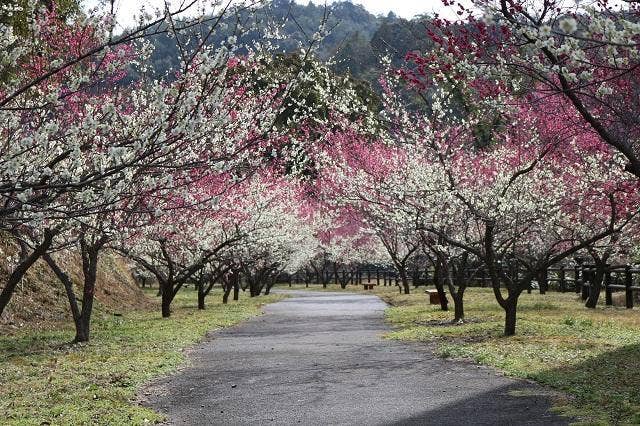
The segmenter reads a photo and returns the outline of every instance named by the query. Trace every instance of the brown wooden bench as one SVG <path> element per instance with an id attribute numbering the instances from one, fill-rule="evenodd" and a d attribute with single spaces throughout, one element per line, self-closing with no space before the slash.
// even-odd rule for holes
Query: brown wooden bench
<path id="1" fill-rule="evenodd" d="M 437 290 L 426 290 L 425 293 L 428 294 L 429 298 L 430 304 L 435 305 L 439 305 L 440 303 L 440 297 Z"/>
<path id="2" fill-rule="evenodd" d="M 373 288 L 378 284 L 370 283 L 363 283 L 364 290 L 373 290 Z"/>

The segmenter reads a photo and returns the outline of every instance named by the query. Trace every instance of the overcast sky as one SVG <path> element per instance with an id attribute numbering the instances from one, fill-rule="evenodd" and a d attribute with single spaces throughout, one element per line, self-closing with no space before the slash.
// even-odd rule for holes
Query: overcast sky
<path id="1" fill-rule="evenodd" d="M 392 11 L 397 15 L 407 18 L 410 18 L 418 14 L 438 12 L 443 12 L 442 0 L 352 0 L 353 3 L 361 4 L 372 13 L 385 15 Z M 116 0 L 116 4 L 118 12 L 118 20 L 121 26 L 132 26 L 135 22 L 133 17 L 140 12 L 140 7 L 144 5 L 147 10 L 150 11 L 157 7 L 162 7 L 164 0 Z M 84 4 L 88 7 L 98 4 L 100 0 L 85 0 Z M 171 3 L 176 6 L 180 4 L 181 0 L 173 0 Z M 306 4 L 310 0 L 295 0 L 301 4 Z M 324 4 L 324 0 L 311 0 L 317 4 Z M 202 1 L 201 4 L 206 4 L 210 2 Z M 328 4 L 333 1 L 328 0 Z"/>
<path id="2" fill-rule="evenodd" d="M 397 15 L 407 18 L 410 18 L 416 15 L 439 10 L 443 8 L 441 0 L 353 0 L 350 2 L 357 4 L 362 4 L 366 9 L 375 14 L 388 14 L 391 10 Z M 312 0 L 318 4 L 324 4 L 324 0 Z M 305 4 L 309 1 L 301 0 L 295 0 L 299 3 Z"/>

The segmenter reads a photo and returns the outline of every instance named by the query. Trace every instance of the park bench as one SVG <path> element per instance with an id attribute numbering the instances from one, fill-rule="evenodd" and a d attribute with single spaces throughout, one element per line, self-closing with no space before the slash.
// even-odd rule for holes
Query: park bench
<path id="1" fill-rule="evenodd" d="M 440 303 L 440 298 L 439 294 L 437 290 L 426 290 L 425 292 L 429 297 L 430 304 L 435 305 L 441 304 Z"/>
<path id="2" fill-rule="evenodd" d="M 377 284 L 371 283 L 363 283 L 364 290 L 373 290 L 373 289 L 376 285 Z"/>

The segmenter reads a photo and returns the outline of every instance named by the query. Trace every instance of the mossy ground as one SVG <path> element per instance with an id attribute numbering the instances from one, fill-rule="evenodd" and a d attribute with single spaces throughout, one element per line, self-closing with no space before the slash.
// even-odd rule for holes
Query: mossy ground
<path id="1" fill-rule="evenodd" d="M 564 393 L 569 398 L 558 398 L 555 409 L 586 424 L 640 424 L 640 310 L 599 306 L 593 310 L 587 309 L 574 293 L 522 294 L 518 310 L 517 336 L 503 338 L 504 314 L 489 289 L 468 289 L 465 298 L 466 323 L 458 325 L 451 324 L 453 313 L 440 311 L 438 306 L 429 305 L 423 289 L 415 289 L 411 295 L 400 295 L 397 288 L 377 286 L 373 292 L 393 305 L 386 310 L 386 319 L 397 328 L 387 336 L 393 339 L 431 343 L 436 353 L 445 358 L 469 359 L 479 363 L 495 367 L 509 375 L 532 380 Z M 352 286 L 346 290 L 362 292 L 362 286 Z M 339 286 L 331 285 L 327 290 L 340 291 Z M 311 285 L 310 290 L 320 290 L 322 286 Z"/>
<path id="2" fill-rule="evenodd" d="M 281 295 L 254 298 L 242 297 L 240 301 L 222 305 L 220 294 L 209 295 L 206 311 L 196 310 L 196 293 L 190 289 L 179 293 L 174 303 L 172 317 L 162 320 L 158 309 L 125 313 L 118 317 L 99 310 L 94 315 L 91 343 L 82 345 L 69 345 L 75 333 L 70 325 L 51 325 L 45 329 L 27 329 L 0 338 L 0 423 L 4 425 L 39 425 L 43 424 L 78 425 L 88 424 L 123 425 L 152 423 L 162 420 L 162 416 L 135 403 L 134 398 L 137 389 L 153 377 L 164 374 L 174 369 L 185 361 L 183 350 L 198 341 L 210 330 L 230 326 L 259 314 L 261 305 L 278 300 Z"/>

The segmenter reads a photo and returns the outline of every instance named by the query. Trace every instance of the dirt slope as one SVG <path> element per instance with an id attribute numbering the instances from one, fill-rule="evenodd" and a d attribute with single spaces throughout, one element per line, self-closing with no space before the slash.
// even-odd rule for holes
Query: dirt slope
<path id="1" fill-rule="evenodd" d="M 19 285 L 7 309 L 0 318 L 0 333 L 7 333 L 26 326 L 35 328 L 46 327 L 52 322 L 71 321 L 66 295 L 63 287 L 45 262 L 39 260 L 31 269 Z M 111 253 L 104 253 L 99 264 L 97 287 L 96 291 L 97 309 L 103 312 L 116 313 L 134 309 L 147 309 L 153 306 L 153 302 L 139 289 L 130 272 L 129 267 L 125 260 Z M 54 255 L 59 264 L 70 276 L 76 287 L 76 296 L 81 297 L 82 293 L 81 289 L 82 275 L 80 254 L 67 252 Z M 0 289 L 5 284 L 8 273 L 9 258 L 16 253 L 16 247 L 3 238 L 0 242 Z"/>

